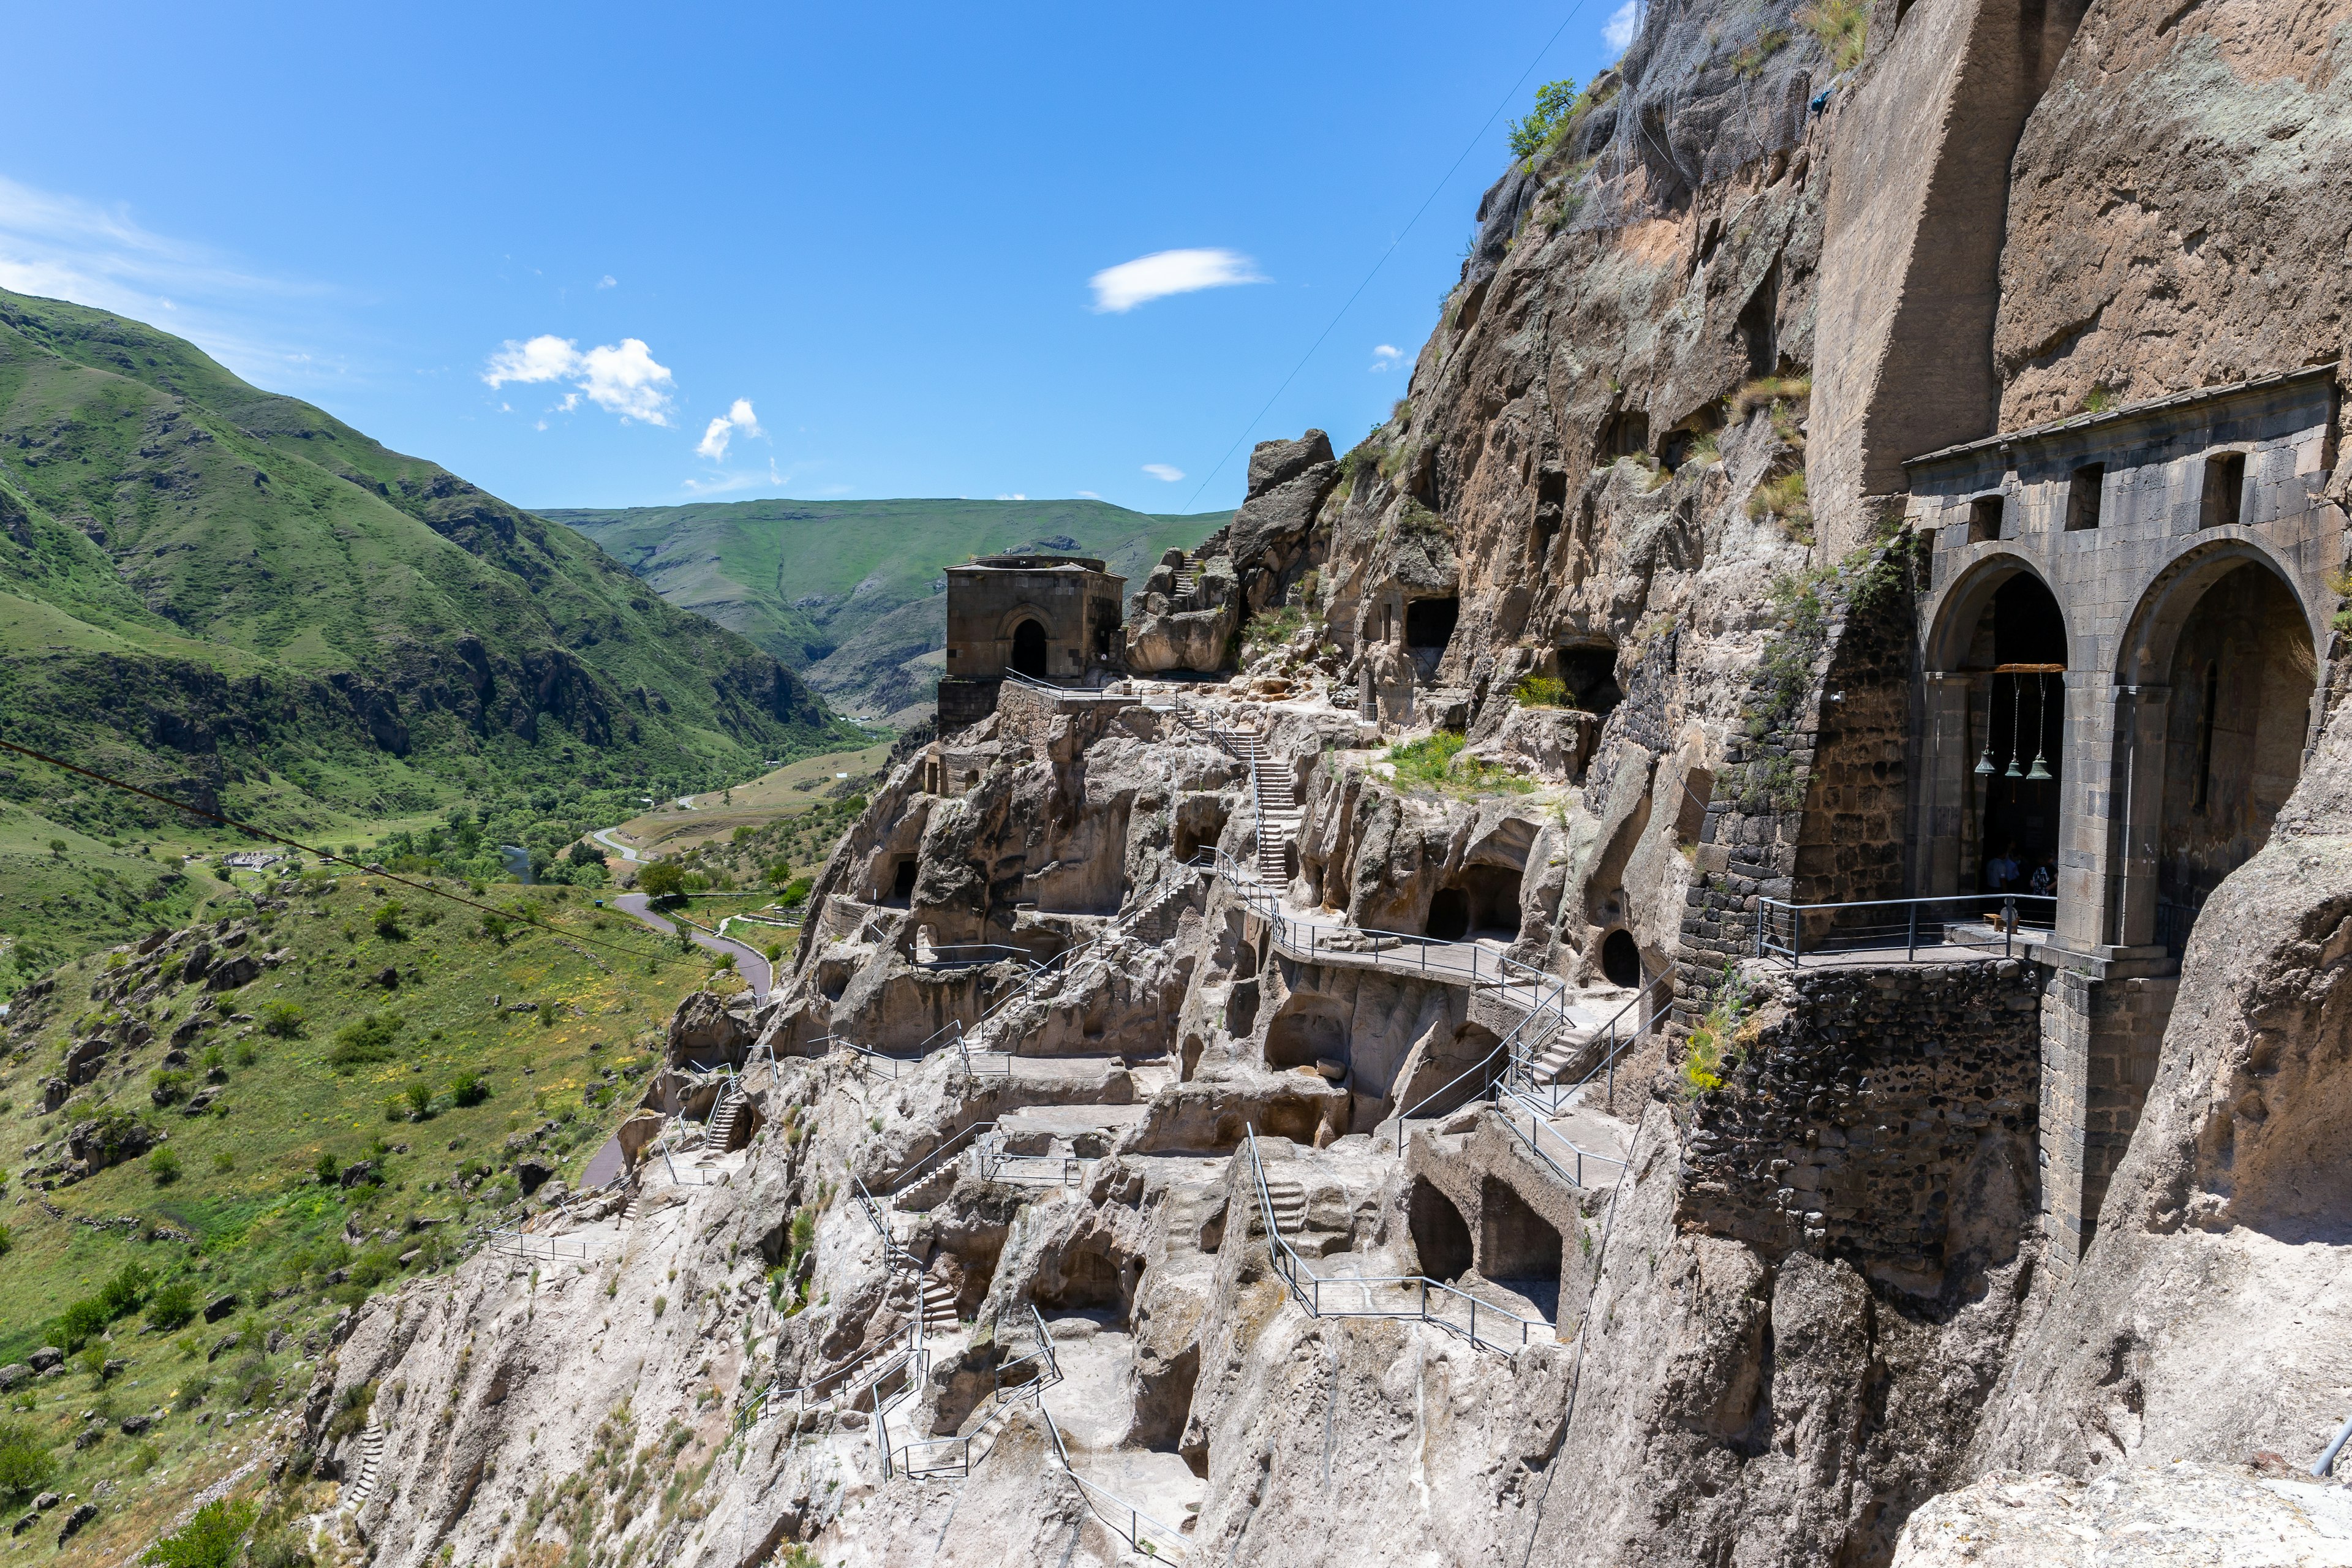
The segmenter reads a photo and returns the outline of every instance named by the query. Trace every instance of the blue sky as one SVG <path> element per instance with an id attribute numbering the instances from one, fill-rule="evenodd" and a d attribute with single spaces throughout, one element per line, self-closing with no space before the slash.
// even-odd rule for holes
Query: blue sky
<path id="1" fill-rule="evenodd" d="M 1622 47 L 1629 11 L 1603 0 L 1568 4 L 1108 6 L 488 6 L 9 5 L 10 92 L 0 96 L 0 285 L 119 310 L 187 335 L 258 385 L 310 399 L 394 447 L 429 458 L 527 507 L 664 504 L 700 498 L 1085 495 L 1162 512 L 1236 504 L 1249 442 L 1321 425 L 1344 449 L 1387 409 L 1457 271 L 1478 194 L 1507 164 L 1506 126 L 1543 80 L 1595 72 Z M 1271 409 L 1252 420 L 1432 192 L 1436 199 Z"/>

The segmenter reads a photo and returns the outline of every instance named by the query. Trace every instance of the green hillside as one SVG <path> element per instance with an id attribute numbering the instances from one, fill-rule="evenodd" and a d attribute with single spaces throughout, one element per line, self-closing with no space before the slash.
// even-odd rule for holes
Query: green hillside
<path id="1" fill-rule="evenodd" d="M 937 500 L 810 501 L 780 500 L 657 508 L 551 510 L 543 514 L 580 531 L 628 565 L 670 603 L 736 630 L 804 675 L 812 686 L 842 707 L 870 715 L 904 714 L 930 703 L 941 668 L 945 623 L 943 568 L 972 557 L 1043 541 L 1103 558 L 1134 587 L 1166 549 L 1194 544 L 1230 519 L 1227 511 L 1181 516 L 1139 513 L 1097 500 L 1020 501 Z"/>
<path id="2" fill-rule="evenodd" d="M 55 1526 L 17 1538 L 17 1562 L 126 1562 L 238 1462 L 224 1416 L 269 1416 L 298 1406 L 341 1311 L 375 1292 L 453 1265 L 516 1202 L 525 1174 L 578 1182 L 591 1156 L 638 1101 L 660 1056 L 663 1022 L 688 991 L 733 979 L 572 889 L 490 888 L 483 900 L 558 929 L 515 924 L 368 877 L 312 872 L 209 885 L 205 925 L 155 948 L 89 954 L 19 996 L 0 1044 L 0 1133 L 7 1137 L 16 1200 L 0 1226 L 0 1364 L 22 1363 L 43 1344 L 79 1352 L 67 1373 L 6 1390 L 5 1420 L 46 1455 L 47 1488 L 100 1500 L 100 1519 L 64 1552 L 53 1552 Z M 200 940 L 212 967 L 189 979 Z M 211 1322 L 194 1309 L 232 1298 Z"/>
<path id="3" fill-rule="evenodd" d="M 429 462 L 394 453 L 309 405 L 251 388 L 184 341 L 101 311 L 0 291 L 0 735 L 287 832 L 339 837 L 469 801 L 483 816 L 520 801 L 526 819 L 626 816 L 635 801 L 751 777 L 766 762 L 860 742 L 797 678 L 751 641 L 667 604 L 579 533 L 520 510 Z M 194 825 L 122 794 L 0 757 L 0 796 L 32 814 L 5 833 L 39 849 L 61 837 L 78 866 L 87 847 L 187 834 Z M 24 922 L 15 845 L 0 845 L 0 934 L 89 946 L 71 921 Z M 171 901 L 144 885 L 132 904 Z"/>

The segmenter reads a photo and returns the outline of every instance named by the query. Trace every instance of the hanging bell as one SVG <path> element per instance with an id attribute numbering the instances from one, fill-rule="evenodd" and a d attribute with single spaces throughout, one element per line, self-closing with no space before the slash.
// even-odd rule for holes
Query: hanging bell
<path id="1" fill-rule="evenodd" d="M 2017 779 L 2024 775 L 2012 753 L 2008 766 L 2002 776 L 2011 779 Z"/>
<path id="2" fill-rule="evenodd" d="M 1974 774 L 1980 776 L 1990 776 L 1998 772 L 1989 742 L 1982 752 L 1979 759 L 1973 770 Z"/>
<path id="3" fill-rule="evenodd" d="M 2052 776 L 2043 758 L 2046 731 L 2046 679 L 2037 678 L 2037 753 L 2026 776 L 2029 781 L 2048 782 Z"/>

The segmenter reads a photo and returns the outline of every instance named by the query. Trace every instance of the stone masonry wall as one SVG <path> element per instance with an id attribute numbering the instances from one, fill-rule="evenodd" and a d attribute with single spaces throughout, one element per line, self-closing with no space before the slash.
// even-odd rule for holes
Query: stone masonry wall
<path id="1" fill-rule="evenodd" d="M 1834 901 L 1901 895 L 1911 607 L 1908 547 L 1898 542 L 1822 584 L 1823 627 L 1807 690 L 1786 714 L 1772 715 L 1771 671 L 1759 668 L 1746 699 L 1749 711 L 1767 715 L 1762 731 L 1733 736 L 1701 830 L 1681 931 L 1675 1018 L 1685 1025 L 1702 1013 L 1727 971 L 1754 955 L 1758 900 Z M 1853 589 L 1867 579 L 1874 590 L 1857 605 Z"/>
<path id="2" fill-rule="evenodd" d="M 1874 1279 L 1920 1296 L 1942 1296 L 1987 1267 L 2009 1261 L 2034 1215 L 2040 1070 L 2037 968 L 2019 960 L 1989 960 L 1961 963 L 1751 973 L 1764 1003 L 1738 1037 L 1747 1049 L 1724 1088 L 1699 1096 L 1688 1110 L 1678 1219 L 1778 1254 L 1799 1249 L 1848 1259 Z"/>

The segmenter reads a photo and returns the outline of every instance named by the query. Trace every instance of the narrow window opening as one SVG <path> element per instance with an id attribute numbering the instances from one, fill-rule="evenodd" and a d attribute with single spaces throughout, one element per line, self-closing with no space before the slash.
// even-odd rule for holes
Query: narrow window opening
<path id="1" fill-rule="evenodd" d="M 1412 649 L 1437 650 L 1447 647 L 1458 620 L 1458 599 L 1450 597 L 1417 599 L 1408 602 L 1405 617 L 1405 641 Z"/>
<path id="2" fill-rule="evenodd" d="M 2245 453 L 2231 452 L 2210 457 L 2206 461 L 2201 507 L 2200 526 L 2209 528 L 2235 526 L 2242 521 L 2246 463 Z"/>
<path id="3" fill-rule="evenodd" d="M 2210 801 L 2212 773 L 2212 757 L 2218 703 L 2218 661 L 2210 661 L 2206 667 L 2203 691 L 2203 706 L 2200 720 L 2199 749 L 2192 811 L 2200 815 L 2206 812 Z"/>
<path id="4" fill-rule="evenodd" d="M 1968 538 L 1970 544 L 1994 542 L 2001 536 L 2003 511 L 2002 497 L 1996 495 L 1977 497 L 1969 502 Z"/>
<path id="5" fill-rule="evenodd" d="M 2065 526 L 2066 531 L 2092 530 L 2100 526 L 2103 485 L 2105 469 L 2104 463 L 2092 463 L 2074 468 L 2070 485 Z"/>
<path id="6" fill-rule="evenodd" d="M 1546 470 L 1538 473 L 1536 501 L 1535 530 L 1536 552 L 1539 560 L 1547 558 L 1564 520 L 1568 475 L 1559 470 Z"/>

